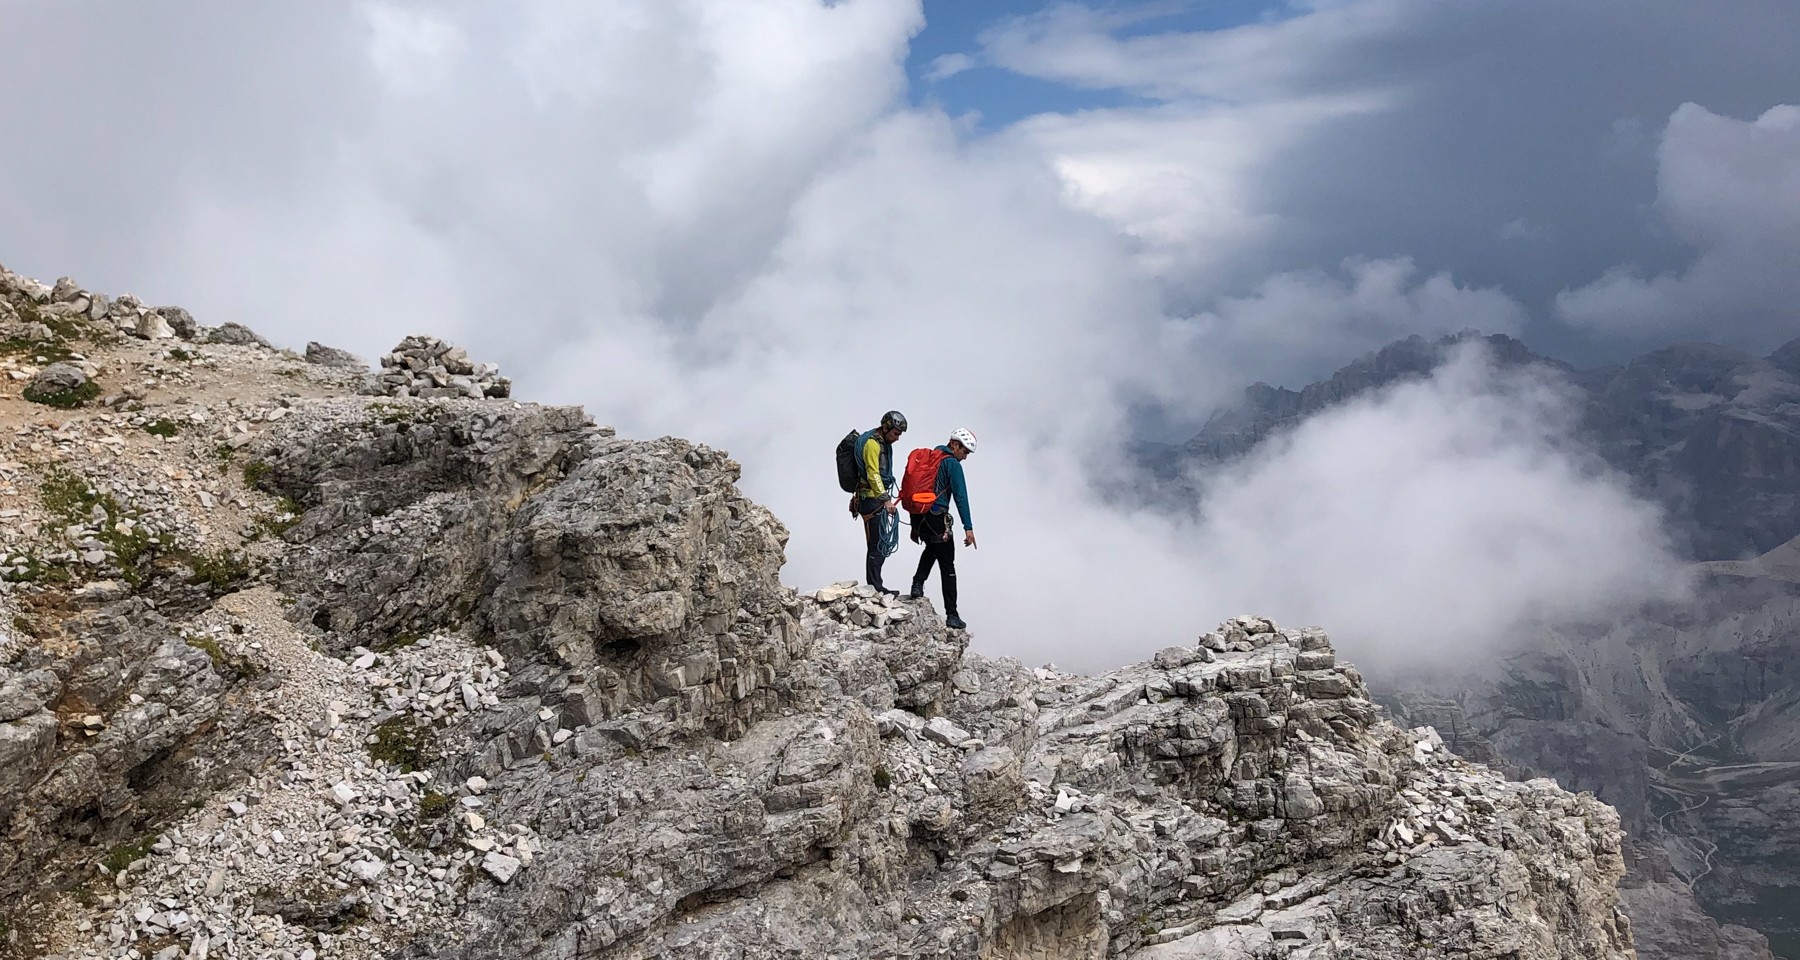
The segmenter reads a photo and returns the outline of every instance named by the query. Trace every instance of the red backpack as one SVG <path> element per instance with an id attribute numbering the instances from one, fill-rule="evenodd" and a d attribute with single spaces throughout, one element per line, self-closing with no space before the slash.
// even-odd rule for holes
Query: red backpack
<path id="1" fill-rule="evenodd" d="M 917 448 L 908 455 L 900 489 L 900 502 L 909 513 L 919 514 L 929 511 L 936 501 L 935 486 L 939 466 L 948 453 L 937 448 Z"/>

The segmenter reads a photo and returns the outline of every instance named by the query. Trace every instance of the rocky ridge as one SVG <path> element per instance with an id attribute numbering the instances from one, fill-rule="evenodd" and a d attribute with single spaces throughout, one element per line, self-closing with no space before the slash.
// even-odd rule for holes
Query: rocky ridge
<path id="1" fill-rule="evenodd" d="M 1449 753 L 1433 730 L 1395 727 L 1322 634 L 1245 616 L 1150 661 L 1091 678 L 972 654 L 926 603 L 894 601 L 847 583 L 800 595 L 778 582 L 786 529 L 736 490 L 737 465 L 720 452 L 676 438 L 630 441 L 569 408 L 538 407 L 433 382 L 445 394 L 357 396 L 369 374 L 324 348 L 285 354 L 241 327 L 204 328 L 183 315 L 0 272 L 0 522 L 6 534 L 0 669 L 0 953 L 55 958 L 358 957 L 852 957 L 1076 958 L 1631 957 L 1633 940 L 1615 889 L 1623 864 L 1613 809 L 1547 781 L 1511 782 Z M 98 390 L 64 408 L 25 400 L 16 392 L 53 361 L 75 364 Z"/>

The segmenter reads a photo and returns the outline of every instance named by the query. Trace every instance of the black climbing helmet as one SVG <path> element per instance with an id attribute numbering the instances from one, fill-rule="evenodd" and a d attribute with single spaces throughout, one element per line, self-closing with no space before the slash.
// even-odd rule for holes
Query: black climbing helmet
<path id="1" fill-rule="evenodd" d="M 903 432 L 907 430 L 908 426 L 906 418 L 899 411 L 891 410 L 882 415 L 880 426 L 884 429 L 897 429 Z"/>

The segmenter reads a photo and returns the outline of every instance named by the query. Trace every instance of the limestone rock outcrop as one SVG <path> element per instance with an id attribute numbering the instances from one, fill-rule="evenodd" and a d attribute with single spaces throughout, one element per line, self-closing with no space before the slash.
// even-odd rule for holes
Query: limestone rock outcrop
<path id="1" fill-rule="evenodd" d="M 740 467 L 723 453 L 682 439 L 623 439 L 575 409 L 519 404 L 453 384 L 360 397 L 361 373 L 270 349 L 249 331 L 205 338 L 175 360 L 157 340 L 101 337 L 84 328 L 56 334 L 106 371 L 123 402 L 69 412 L 58 426 L 18 417 L 17 379 L 0 379 L 0 560 L 0 824 L 0 951 L 56 958 L 352 957 L 711 958 L 1271 958 L 1480 957 L 1531 960 L 1632 957 L 1631 926 L 1619 909 L 1620 828 L 1612 808 L 1547 781 L 1512 782 L 1455 756 L 1432 729 L 1396 727 L 1322 633 L 1243 616 L 1149 661 L 1090 678 L 974 654 L 925 601 L 899 601 L 849 583 L 798 593 L 779 582 L 787 530 L 735 487 Z M 0 301 L 43 303 L 56 293 L 0 272 Z M 37 372 L 37 346 L 0 356 L 0 370 Z M 448 352 L 422 341 L 395 356 L 434 356 L 452 378 Z"/>

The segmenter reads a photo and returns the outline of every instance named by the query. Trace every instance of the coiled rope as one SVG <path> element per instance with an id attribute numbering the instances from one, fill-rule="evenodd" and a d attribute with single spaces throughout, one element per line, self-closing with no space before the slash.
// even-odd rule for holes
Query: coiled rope
<path id="1" fill-rule="evenodd" d="M 898 550 L 899 530 L 899 521 L 896 513 L 883 508 L 876 512 L 877 536 L 877 545 L 884 557 L 892 556 Z"/>

